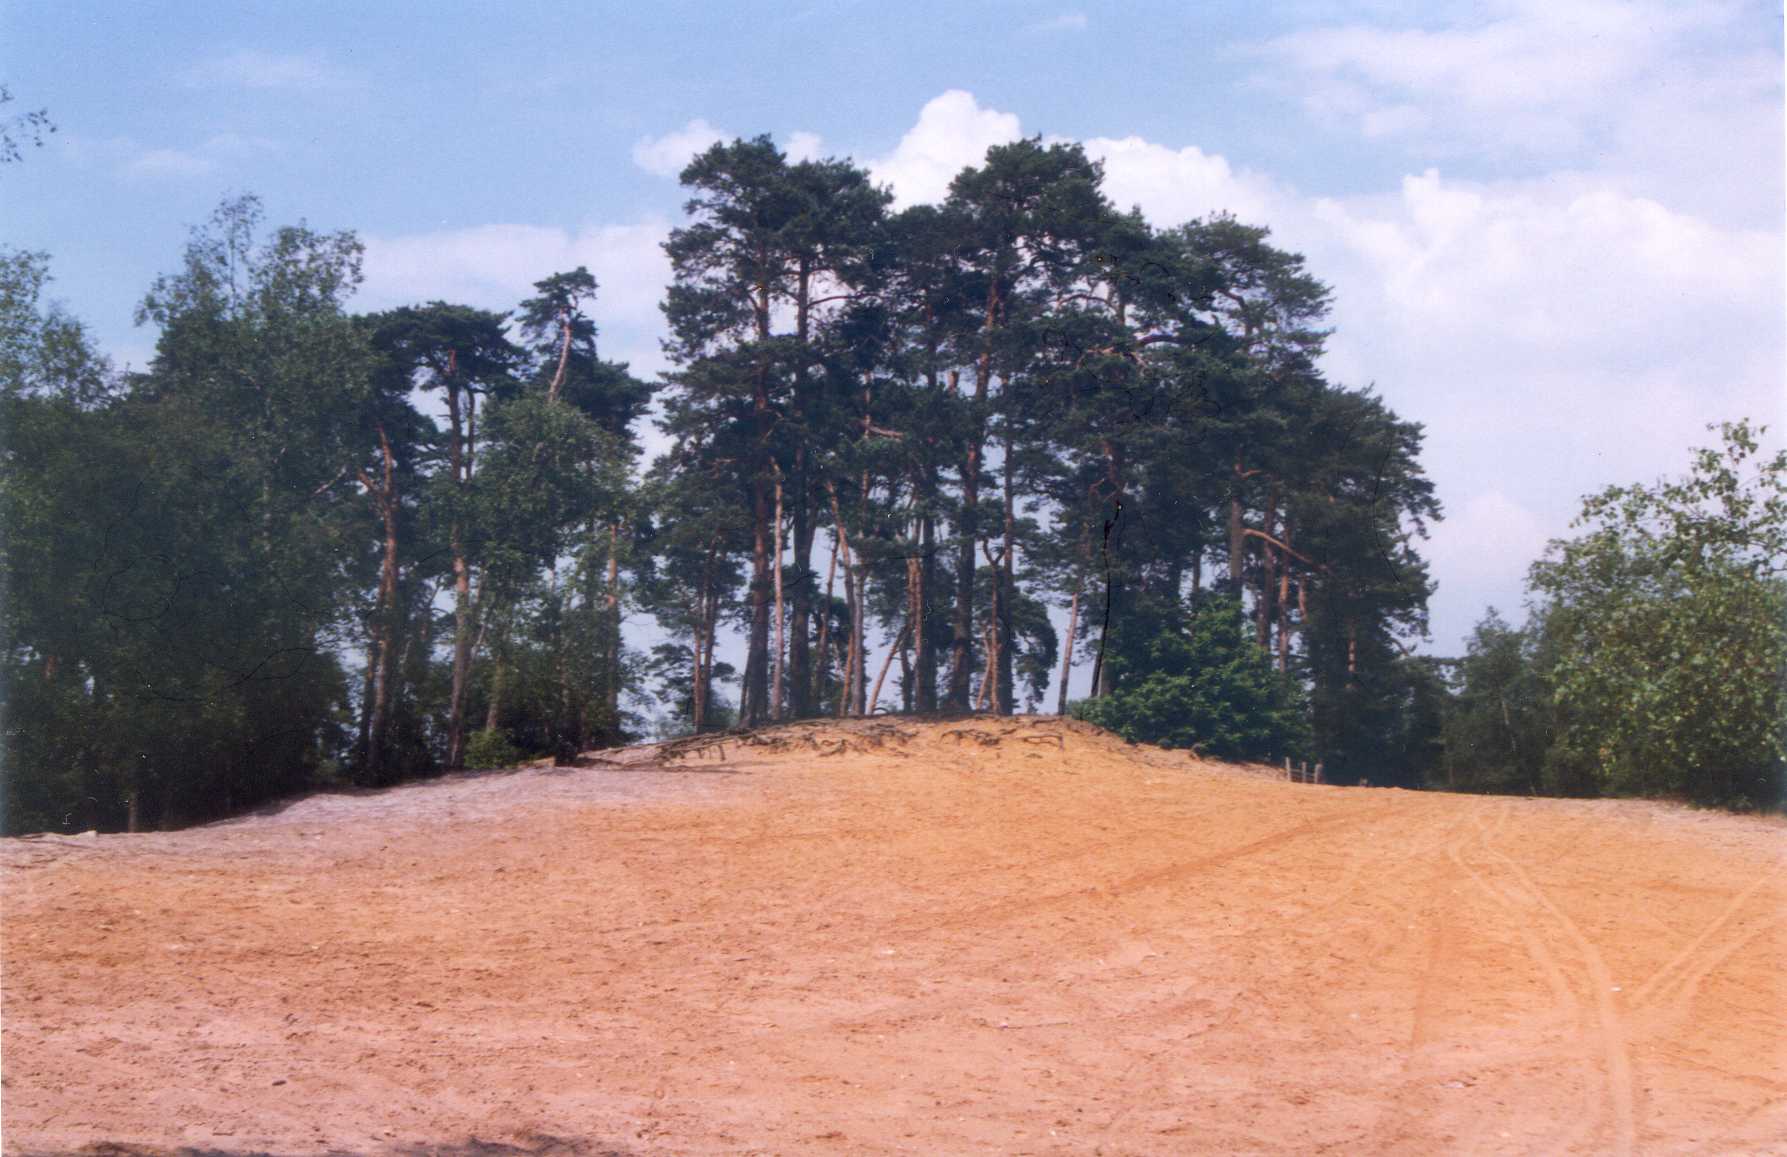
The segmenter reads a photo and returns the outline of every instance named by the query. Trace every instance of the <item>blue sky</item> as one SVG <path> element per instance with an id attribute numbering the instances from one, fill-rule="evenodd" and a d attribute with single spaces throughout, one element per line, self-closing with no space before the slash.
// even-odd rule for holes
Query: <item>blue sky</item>
<path id="1" fill-rule="evenodd" d="M 1451 654 L 1489 601 L 1517 613 L 1525 565 L 1568 524 L 1586 490 L 1681 470 L 1705 423 L 1745 415 L 1786 426 L 1781 8 L 1763 4 L 1485 3 L 1090 4 L 805 2 L 760 5 L 13 3 L 0 6 L 0 74 L 24 108 L 48 107 L 60 132 L 0 178 L 6 241 L 51 253 L 57 294 L 120 362 L 142 363 L 154 340 L 129 319 L 151 279 L 174 265 L 187 231 L 230 192 L 260 193 L 272 220 L 356 229 L 368 242 L 365 308 L 439 296 L 510 308 L 536 278 L 583 262 L 599 274 L 605 354 L 658 370 L 656 303 L 667 271 L 656 247 L 681 211 L 674 171 L 692 150 L 720 136 L 772 133 L 792 152 L 855 156 L 905 202 L 928 199 L 993 142 L 1036 133 L 1079 140 L 1106 164 L 1108 192 L 1165 225 L 1222 209 L 1270 227 L 1337 291 L 1329 375 L 1352 386 L 1375 383 L 1393 407 L 1428 426 L 1426 462 L 1449 512 L 1427 548 L 1438 578 L 1432 649 Z"/>

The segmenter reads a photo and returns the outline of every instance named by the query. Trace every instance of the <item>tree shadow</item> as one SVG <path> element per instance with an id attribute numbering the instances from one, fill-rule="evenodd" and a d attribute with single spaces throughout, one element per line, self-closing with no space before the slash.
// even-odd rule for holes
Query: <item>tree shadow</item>
<path id="1" fill-rule="evenodd" d="M 402 1157 L 633 1157 L 636 1152 L 584 1139 L 532 1134 L 515 1143 L 485 1141 L 474 1136 L 451 1142 L 392 1143 L 372 1150 L 327 1149 L 326 1157 L 355 1157 L 368 1152 Z M 211 1147 L 166 1147 L 117 1142 L 96 1142 L 77 1149 L 45 1149 L 23 1148 L 15 1151 L 22 1157 L 287 1157 L 278 1150 L 245 1149 L 241 1150 Z"/>

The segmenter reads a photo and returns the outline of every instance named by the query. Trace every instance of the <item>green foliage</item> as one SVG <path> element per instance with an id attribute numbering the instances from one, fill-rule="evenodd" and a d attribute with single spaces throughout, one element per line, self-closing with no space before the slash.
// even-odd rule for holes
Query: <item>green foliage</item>
<path id="1" fill-rule="evenodd" d="M 1444 784 L 1448 789 L 1497 793 L 1537 793 L 1550 787 L 1544 775 L 1546 756 L 1552 744 L 1552 711 L 1539 668 L 1536 637 L 1526 631 L 1512 628 L 1491 608 L 1476 626 L 1456 675 L 1460 687 L 1448 710 L 1444 726 Z"/>
<path id="2" fill-rule="evenodd" d="M 998 146 L 955 178 L 946 202 L 889 215 L 890 195 L 848 160 L 791 161 L 763 137 L 714 145 L 684 171 L 690 219 L 670 236 L 666 391 L 658 408 L 672 447 L 639 481 L 634 433 L 652 389 L 597 353 L 596 279 L 583 267 L 545 276 L 512 315 L 437 300 L 356 318 L 344 306 L 359 279 L 359 241 L 298 226 L 264 232 L 252 197 L 226 203 L 142 302 L 160 337 L 150 372 L 118 383 L 72 321 L 41 301 L 45 261 L 27 254 L 0 264 L 0 365 L 8 442 L 0 495 L 7 583 L 9 823 L 173 824 L 321 782 L 379 784 L 526 751 L 571 752 L 624 739 L 637 697 L 657 693 L 677 726 L 705 729 L 839 710 L 861 712 L 880 672 L 908 710 L 1038 707 L 1064 647 L 1105 658 L 1087 712 L 1126 734 L 1236 757 L 1305 752 L 1375 781 L 1417 782 L 1436 757 L 1442 681 L 1402 649 L 1423 628 L 1431 582 L 1414 545 L 1439 510 L 1417 460 L 1422 434 L 1370 394 L 1330 385 L 1318 369 L 1330 292 L 1263 230 L 1222 216 L 1161 231 L 1111 206 L 1083 148 L 1031 139 Z M 623 620 L 647 610 L 666 634 L 648 657 L 623 646 Z M 1049 614 L 1076 599 L 1076 637 L 1060 640 Z M 743 631 L 742 671 L 715 659 Z"/>
<path id="3" fill-rule="evenodd" d="M 152 369 L 121 392 L 104 384 L 65 318 L 41 312 L 34 340 L 8 340 L 7 350 L 26 364 L 5 391 L 9 436 L 0 493 L 7 533 L 4 562 L 8 596 L 5 682 L 15 689 L 7 731 L 9 826 L 87 822 L 110 827 L 207 819 L 306 785 L 330 766 L 345 737 L 345 676 L 340 663 L 341 593 L 360 579 L 347 509 L 330 496 L 368 379 L 363 335 L 339 304 L 358 276 L 358 245 L 349 237 L 289 228 L 258 240 L 258 206 L 249 198 L 225 205 L 188 248 L 183 272 L 157 281 L 141 311 L 162 328 Z M 31 307 L 29 290 L 18 295 L 6 328 L 15 336 Z"/>
<path id="4" fill-rule="evenodd" d="M 472 734 L 467 743 L 465 762 L 468 769 L 480 770 L 509 768 L 517 765 L 525 758 L 525 754 L 511 742 L 509 735 L 501 729 L 480 729 Z"/>
<path id="5" fill-rule="evenodd" d="M 1308 734 L 1300 692 L 1295 683 L 1272 669 L 1268 656 L 1249 640 L 1238 600 L 1231 598 L 1206 599 L 1185 621 L 1168 609 L 1139 606 L 1122 627 L 1106 660 L 1115 670 L 1117 688 L 1110 696 L 1077 704 L 1076 715 L 1131 740 L 1188 749 L 1223 758 L 1262 759 L 1277 755 L 1307 755 Z"/>
<path id="6" fill-rule="evenodd" d="M 1612 794 L 1674 795 L 1734 806 L 1779 806 L 1787 751 L 1787 569 L 1787 452 L 1758 460 L 1758 431 L 1741 422 L 1722 426 L 1723 448 L 1698 450 L 1686 479 L 1608 489 L 1588 499 L 1578 523 L 1587 533 L 1553 545 L 1531 571 L 1531 587 L 1540 598 L 1548 683 L 1561 719 L 1550 773 L 1562 783 L 1587 781 L 1595 790 Z"/>

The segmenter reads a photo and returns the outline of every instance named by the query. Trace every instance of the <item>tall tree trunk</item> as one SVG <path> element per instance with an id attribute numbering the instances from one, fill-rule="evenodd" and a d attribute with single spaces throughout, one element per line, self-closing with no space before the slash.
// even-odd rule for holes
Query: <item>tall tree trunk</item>
<path id="1" fill-rule="evenodd" d="M 1002 715 L 1014 714 L 1015 694 L 1013 628 L 1013 603 L 1015 596 L 1015 512 L 1013 450 L 1013 440 L 1010 427 L 1007 422 L 1004 440 L 1002 465 L 1003 545 L 999 568 L 995 572 L 995 583 L 1000 591 L 996 616 L 999 638 L 995 713 Z"/>
<path id="2" fill-rule="evenodd" d="M 914 709 L 914 675 L 911 641 L 908 637 L 907 645 L 900 650 L 899 655 L 901 667 L 901 709 L 904 714 L 911 715 Z"/>
<path id="3" fill-rule="evenodd" d="M 606 635 L 606 704 L 609 717 L 605 725 L 618 734 L 620 718 L 618 704 L 621 685 L 622 618 L 623 614 L 620 598 L 618 543 L 619 520 L 610 523 L 610 549 L 608 559 L 607 588 L 605 609 Z"/>
<path id="4" fill-rule="evenodd" d="M 770 595 L 769 554 L 770 505 L 768 487 L 760 478 L 753 484 L 753 548 L 750 590 L 750 621 L 741 724 L 746 727 L 758 726 L 767 718 Z"/>
<path id="5" fill-rule="evenodd" d="M 499 625 L 489 658 L 490 664 L 488 701 L 484 729 L 493 732 L 500 727 L 504 696 L 507 680 L 507 667 L 504 654 L 506 647 L 506 628 Z"/>
<path id="6" fill-rule="evenodd" d="M 1282 673 L 1288 669 L 1288 657 L 1290 641 L 1289 607 L 1291 574 L 1290 559 L 1282 558 L 1279 567 L 1279 583 L 1276 603 L 1277 609 L 1277 669 Z M 1293 545 L 1295 529 L 1291 518 L 1287 516 L 1284 523 L 1283 540 L 1287 546 Z"/>
<path id="7" fill-rule="evenodd" d="M 920 713 L 934 712 L 937 708 L 937 663 L 929 606 L 935 578 L 935 524 L 930 514 L 926 512 L 921 521 L 918 587 L 916 599 L 919 618 L 914 629 L 914 686 L 913 709 Z"/>
<path id="8" fill-rule="evenodd" d="M 1080 585 L 1077 579 L 1071 598 L 1069 619 L 1063 645 L 1063 656 L 1057 706 L 1057 714 L 1066 715 L 1068 710 L 1070 682 L 1075 634 L 1077 629 L 1080 595 Z"/>
<path id="9" fill-rule="evenodd" d="M 565 380 L 573 335 L 572 318 L 570 310 L 561 310 L 559 316 L 562 333 L 561 346 L 555 374 L 549 386 L 548 399 L 549 403 L 557 403 Z"/>
<path id="10" fill-rule="evenodd" d="M 1105 577 L 1103 614 L 1099 629 L 1099 643 L 1094 669 L 1092 694 L 1094 698 L 1107 697 L 1113 689 L 1112 667 L 1105 659 L 1112 621 L 1120 609 L 1122 585 L 1116 562 L 1116 556 L 1121 536 L 1126 481 L 1122 449 L 1119 444 L 1106 440 L 1103 449 L 1106 465 L 1106 476 L 1103 485 L 1109 489 L 1112 503 L 1111 516 L 1104 524 L 1100 551 Z"/>
<path id="11" fill-rule="evenodd" d="M 470 586 L 470 573 L 459 525 L 455 522 L 450 535 L 455 593 L 455 632 L 449 712 L 447 770 L 452 771 L 463 769 L 465 743 L 465 707 L 471 666 L 472 636 L 472 602 Z"/>
<path id="12" fill-rule="evenodd" d="M 983 355 L 977 375 L 969 442 L 961 469 L 962 506 L 956 527 L 959 540 L 956 574 L 955 606 L 953 611 L 951 663 L 946 703 L 953 710 L 968 711 L 972 672 L 974 583 L 978 537 L 978 504 L 985 407 L 990 353 Z"/>
<path id="13" fill-rule="evenodd" d="M 473 614 L 470 566 L 464 542 L 462 525 L 456 516 L 450 527 L 449 537 L 455 592 L 455 634 L 450 695 L 446 768 L 450 771 L 463 769 L 465 743 L 465 710 L 472 659 Z M 450 350 L 447 374 L 447 397 L 451 430 L 449 467 L 456 487 L 463 493 L 470 487 L 475 447 L 475 392 L 465 391 L 464 423 L 462 427 L 456 353 Z"/>
<path id="14" fill-rule="evenodd" d="M 552 576 L 558 610 L 556 628 L 554 632 L 554 663 L 557 688 L 557 700 L 554 718 L 554 760 L 566 764 L 573 762 L 582 746 L 582 738 L 574 726 L 566 634 L 566 625 L 572 612 L 573 584 L 569 577 L 561 593 L 556 588 L 556 566 Z"/>
<path id="15" fill-rule="evenodd" d="M 857 713 L 861 714 L 863 697 L 862 654 L 864 639 L 864 591 L 861 557 L 852 551 L 835 488 L 828 482 L 828 490 L 843 564 L 847 599 L 850 609 L 850 644 L 844 671 L 844 685 L 839 699 L 838 716 L 843 717 L 847 705 L 853 705 Z"/>
<path id="16" fill-rule="evenodd" d="M 1111 616 L 1111 609 L 1115 601 L 1114 590 L 1117 580 L 1112 577 L 1107 579 L 1105 596 L 1106 600 L 1106 608 L 1105 619 L 1100 628 L 1100 638 L 1098 655 L 1095 661 L 1092 694 L 1094 698 L 1104 698 L 1109 696 L 1115 688 L 1111 665 L 1107 660 L 1105 649 L 1107 643 Z"/>
<path id="17" fill-rule="evenodd" d="M 996 623 L 990 618 L 982 636 L 983 648 L 987 657 L 987 662 L 975 701 L 976 711 L 984 710 L 991 705 L 993 687 L 996 681 L 996 664 L 997 636 Z"/>
<path id="18" fill-rule="evenodd" d="M 126 831 L 130 833 L 141 832 L 141 803 L 142 787 L 141 760 L 131 760 L 127 791 L 127 822 Z"/>
<path id="19" fill-rule="evenodd" d="M 691 724 L 695 733 L 700 733 L 704 723 L 705 691 L 703 684 L 703 646 L 705 641 L 706 623 L 705 594 L 697 599 L 696 623 L 692 643 L 691 704 Z"/>
<path id="20" fill-rule="evenodd" d="M 813 678 L 809 635 L 816 576 L 812 571 L 811 556 L 816 527 L 811 514 L 811 494 L 804 446 L 796 449 L 795 457 L 793 508 L 791 514 L 793 555 L 792 564 L 793 587 L 790 600 L 789 642 L 787 692 L 790 718 L 803 718 L 813 713 L 810 689 Z"/>
<path id="21" fill-rule="evenodd" d="M 753 402 L 753 443 L 766 457 L 760 460 L 752 484 L 753 549 L 750 588 L 750 622 L 740 724 L 747 727 L 759 726 L 768 714 L 768 668 L 770 595 L 769 554 L 770 492 L 766 477 L 767 451 L 763 450 L 770 432 L 769 366 L 768 355 L 760 346 L 768 342 L 770 333 L 770 287 L 767 281 L 758 282 L 755 309 L 758 349 Z"/>
<path id="22" fill-rule="evenodd" d="M 379 426 L 379 451 L 382 457 L 381 481 L 375 486 L 364 470 L 359 470 L 359 480 L 373 500 L 384 528 L 384 552 L 379 563 L 379 603 L 377 607 L 372 670 L 372 707 L 366 720 L 366 776 L 376 784 L 384 777 L 384 734 L 391 707 L 391 659 L 397 648 L 397 505 L 397 460 L 383 426 Z"/>
<path id="23" fill-rule="evenodd" d="M 1290 636 L 1290 628 L 1288 616 L 1289 588 L 1289 567 L 1281 569 L 1278 604 L 1277 641 L 1277 669 L 1282 673 L 1287 671 Z"/>
<path id="24" fill-rule="evenodd" d="M 692 696 L 692 724 L 697 734 L 703 730 L 709 693 L 712 643 L 711 638 L 714 615 L 713 567 L 717 551 L 718 539 L 717 535 L 711 539 L 704 560 L 700 587 L 697 595 Z"/>
<path id="25" fill-rule="evenodd" d="M 705 703 L 705 693 L 702 681 L 703 669 L 703 652 L 706 630 L 706 583 L 705 578 L 697 594 L 693 617 L 694 623 L 691 652 L 692 660 L 691 683 L 691 725 L 696 734 L 702 730 Z"/>
<path id="26" fill-rule="evenodd" d="M 785 610 L 783 580 L 783 483 L 781 473 L 778 467 L 774 487 L 774 661 L 771 696 L 771 717 L 778 720 L 784 719 L 784 658 L 786 654 L 784 628 Z"/>
<path id="27" fill-rule="evenodd" d="M 812 483 L 806 444 L 796 445 L 793 458 L 792 531 L 792 589 L 789 610 L 787 665 L 782 693 L 786 698 L 786 717 L 803 718 L 813 713 L 809 693 L 812 677 L 808 635 L 815 578 L 810 563 L 815 528 L 811 514 Z M 807 376 L 812 305 L 812 272 L 810 256 L 803 254 L 799 260 L 795 291 L 795 329 L 796 345 L 793 390 L 793 420 L 796 429 L 805 429 L 809 413 L 808 380 Z"/>
<path id="28" fill-rule="evenodd" d="M 376 676 L 378 665 L 380 630 L 377 606 L 367 625 L 367 659 L 364 670 L 361 689 L 361 707 L 355 753 L 357 767 L 368 770 L 371 719 L 374 713 Z"/>
<path id="29" fill-rule="evenodd" d="M 884 682 L 895 655 L 900 652 L 910 624 L 904 624 L 884 659 L 868 701 L 866 715 L 873 715 L 877 710 Z"/>
<path id="30" fill-rule="evenodd" d="M 847 546 L 840 541 L 843 553 L 845 594 L 848 611 L 847 640 L 843 658 L 842 677 L 837 699 L 835 714 L 839 719 L 845 717 L 852 700 L 855 680 L 857 635 L 855 626 L 857 619 L 857 597 Z"/>
<path id="31" fill-rule="evenodd" d="M 1242 590 L 1245 544 L 1243 513 L 1244 509 L 1240 485 L 1242 471 L 1241 460 L 1238 454 L 1234 466 L 1236 477 L 1232 485 L 1229 501 L 1228 524 L 1229 557 L 1228 562 L 1230 582 L 1238 598 Z"/>
<path id="32" fill-rule="evenodd" d="M 817 707 L 823 707 L 823 682 L 828 670 L 831 614 L 841 535 L 834 535 L 834 538 L 825 590 L 823 610 L 820 614 L 818 628 L 817 653 L 813 668 L 812 703 Z"/>
<path id="33" fill-rule="evenodd" d="M 983 543 L 983 551 L 992 580 L 988 613 L 987 636 L 988 640 L 987 667 L 991 690 L 981 696 L 994 714 L 1004 714 L 1001 696 L 1001 657 L 1004 650 L 1004 638 L 1002 627 L 1004 616 L 1004 600 L 1002 556 L 995 556 L 988 545 Z"/>
<path id="34" fill-rule="evenodd" d="M 1269 650 L 1274 595 L 1277 578 L 1276 568 L 1282 561 L 1268 542 L 1262 541 L 1260 565 L 1257 577 L 1255 612 L 1257 645 L 1263 650 Z M 1278 489 L 1275 485 L 1271 490 L 1262 517 L 1262 528 L 1267 536 L 1276 536 Z"/>

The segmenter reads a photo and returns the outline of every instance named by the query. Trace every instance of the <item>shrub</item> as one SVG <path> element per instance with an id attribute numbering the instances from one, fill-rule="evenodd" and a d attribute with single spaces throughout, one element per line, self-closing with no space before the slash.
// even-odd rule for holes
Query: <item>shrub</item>
<path id="1" fill-rule="evenodd" d="M 470 769 L 492 769 L 512 767 L 520 763 L 524 757 L 524 753 L 512 743 L 507 732 L 499 729 L 483 729 L 474 733 L 467 742 L 465 757 L 465 766 Z"/>

